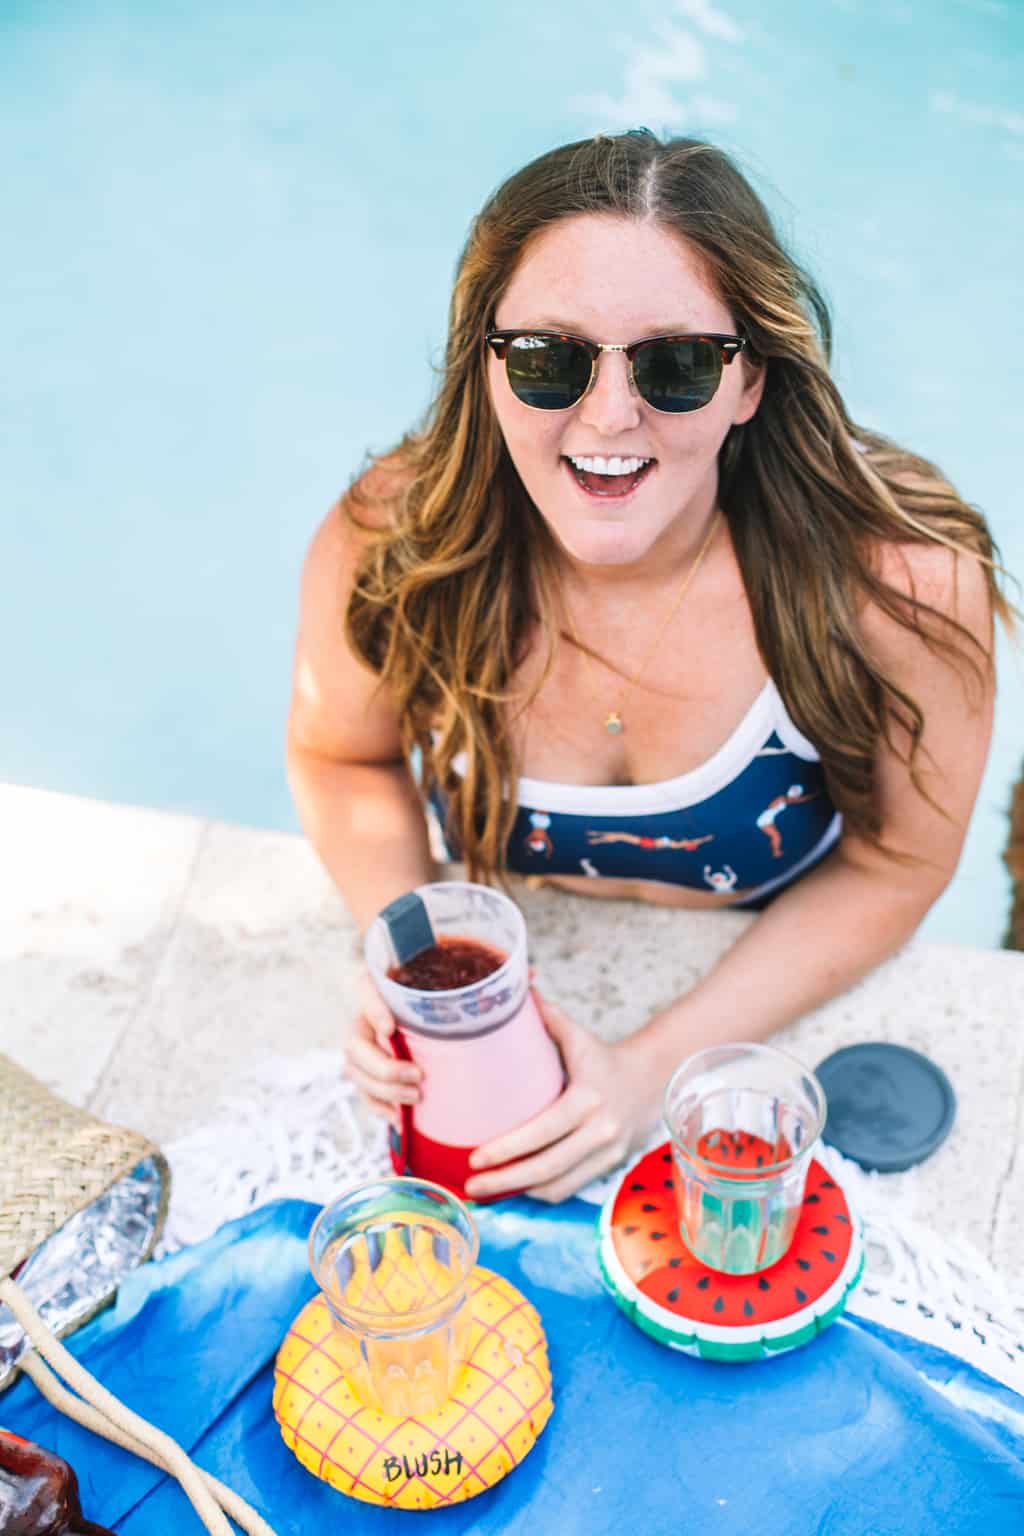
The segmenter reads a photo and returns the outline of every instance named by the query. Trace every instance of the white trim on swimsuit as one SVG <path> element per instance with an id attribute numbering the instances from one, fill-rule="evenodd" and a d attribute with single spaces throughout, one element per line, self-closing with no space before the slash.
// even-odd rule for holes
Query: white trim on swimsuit
<path id="1" fill-rule="evenodd" d="M 737 900 L 732 904 L 740 907 L 759 899 L 770 892 L 790 882 L 807 868 L 825 855 L 838 841 L 842 831 L 842 815 L 836 812 L 821 838 L 806 854 L 785 872 L 753 888 L 737 893 Z"/>
<path id="2" fill-rule="evenodd" d="M 646 784 L 624 785 L 567 784 L 521 776 L 518 780 L 518 804 L 526 808 L 579 816 L 616 817 L 663 813 L 685 809 L 711 797 L 736 779 L 752 762 L 774 730 L 788 751 L 805 761 L 820 761 L 818 753 L 792 722 L 772 678 L 768 679 L 750 709 L 720 748 L 700 766 L 675 777 Z M 466 759 L 460 752 L 453 761 L 453 769 L 462 777 Z"/>
<path id="3" fill-rule="evenodd" d="M 518 805 L 525 808 L 592 818 L 604 817 L 617 819 L 683 810 L 710 798 L 735 780 L 759 754 L 773 731 L 792 755 L 807 762 L 820 762 L 820 754 L 792 721 L 773 680 L 769 677 L 749 710 L 724 743 L 702 765 L 676 777 L 647 784 L 627 785 L 568 784 L 522 776 L 518 780 Z M 781 875 L 736 895 L 738 907 L 786 884 L 819 859 L 840 839 L 843 817 L 837 812 L 814 847 Z M 453 769 L 462 776 L 466 757 L 460 753 L 453 759 Z"/>

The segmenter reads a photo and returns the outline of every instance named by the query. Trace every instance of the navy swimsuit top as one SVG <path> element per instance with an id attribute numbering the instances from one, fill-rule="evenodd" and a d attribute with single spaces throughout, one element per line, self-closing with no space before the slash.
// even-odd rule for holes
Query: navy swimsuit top
<path id="1" fill-rule="evenodd" d="M 507 852 L 507 868 L 521 873 L 653 880 L 716 893 L 742 892 L 738 905 L 758 904 L 818 862 L 838 840 L 842 822 L 828 795 L 818 753 L 792 722 L 770 678 L 746 716 L 721 748 L 704 764 L 678 777 L 649 784 L 622 786 L 573 785 L 521 777 L 518 782 L 518 810 Z M 430 799 L 442 830 L 445 822 L 446 796 L 435 787 Z M 449 833 L 443 834 L 445 856 L 458 858 Z"/>

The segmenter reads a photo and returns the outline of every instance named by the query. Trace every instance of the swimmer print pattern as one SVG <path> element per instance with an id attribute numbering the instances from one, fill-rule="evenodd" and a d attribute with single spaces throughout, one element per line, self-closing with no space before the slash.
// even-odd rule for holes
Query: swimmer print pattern
<path id="1" fill-rule="evenodd" d="M 513 872 L 653 880 L 750 901 L 781 887 L 823 857 L 838 840 L 842 823 L 830 799 L 818 753 L 791 722 L 771 681 L 722 749 L 700 767 L 670 780 L 627 786 L 572 785 L 522 778 L 518 782 L 518 809 L 507 852 L 507 867 Z M 443 827 L 446 809 L 445 797 L 436 790 L 430 798 Z"/>
<path id="2" fill-rule="evenodd" d="M 538 854 L 550 859 L 553 852 L 553 843 L 548 831 L 551 824 L 551 818 L 546 812 L 534 811 L 529 813 L 530 829 L 525 839 L 525 846 L 528 854 L 533 855 Z"/>

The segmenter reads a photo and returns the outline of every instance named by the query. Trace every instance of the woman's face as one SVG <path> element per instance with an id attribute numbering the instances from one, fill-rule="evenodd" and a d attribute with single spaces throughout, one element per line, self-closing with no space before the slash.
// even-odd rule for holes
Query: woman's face
<path id="1" fill-rule="evenodd" d="M 569 555 L 580 564 L 623 567 L 668 553 L 676 542 L 687 545 L 716 503 L 718 453 L 730 427 L 753 416 L 762 394 L 763 374 L 740 357 L 724 367 L 715 397 L 699 410 L 674 415 L 655 411 L 631 388 L 628 360 L 620 353 L 602 353 L 591 390 L 574 408 L 556 413 L 528 408 L 510 390 L 503 363 L 489 351 L 488 378 L 491 398 L 508 450 L 529 496 Z M 650 335 L 692 332 L 736 333 L 734 318 L 708 281 L 696 250 L 660 226 L 609 214 L 585 214 L 561 220 L 528 247 L 494 315 L 496 329 L 554 329 L 606 343 L 628 343 Z M 626 495 L 601 496 L 582 485 L 570 459 L 594 456 L 654 459 L 653 464 Z"/>

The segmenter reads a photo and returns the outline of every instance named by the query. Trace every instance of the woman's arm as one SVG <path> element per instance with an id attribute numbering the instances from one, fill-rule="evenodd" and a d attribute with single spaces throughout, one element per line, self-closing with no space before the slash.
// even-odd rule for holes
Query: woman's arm
<path id="1" fill-rule="evenodd" d="M 898 755 L 907 743 L 897 735 L 879 752 L 878 777 L 883 842 L 914 858 L 899 864 L 848 833 L 821 866 L 786 889 L 752 924 L 706 977 L 627 1040 L 611 1047 L 595 1041 L 556 1009 L 548 1023 L 569 1062 L 569 1086 L 560 1100 L 535 1121 L 486 1147 L 480 1167 L 518 1157 L 515 1171 L 493 1173 L 467 1187 L 468 1193 L 482 1195 L 517 1186 L 549 1199 L 561 1199 L 619 1160 L 656 1122 L 665 1081 L 682 1058 L 707 1045 L 736 1039 L 761 1039 L 836 996 L 886 959 L 908 939 L 954 874 L 981 777 L 990 740 L 993 700 L 991 616 L 985 575 L 976 562 L 931 545 L 889 551 L 885 576 L 963 623 L 984 649 L 974 652 L 986 676 L 982 682 L 873 608 L 864 615 L 864 635 L 880 665 L 921 707 L 926 723 L 918 763 L 921 780 L 940 810 L 919 795 Z"/>
<path id="2" fill-rule="evenodd" d="M 905 733 L 896 732 L 893 746 L 883 744 L 877 759 L 877 780 L 884 844 L 911 857 L 899 863 L 847 832 L 832 857 L 781 895 L 682 1003 L 700 1011 L 702 1032 L 709 1040 L 728 1036 L 728 1018 L 749 1018 L 765 1035 L 841 993 L 894 952 L 909 938 L 955 873 L 983 771 L 991 735 L 994 681 L 988 661 L 992 648 L 992 622 L 984 573 L 978 563 L 934 545 L 890 551 L 885 577 L 962 622 L 984 649 L 972 652 L 986 674 L 981 681 L 874 608 L 863 615 L 863 635 L 880 667 L 917 701 L 926 719 L 917 768 L 932 805 L 918 792 L 901 757 L 908 745 Z M 655 1037 L 662 1028 L 652 1022 Z"/>
<path id="3" fill-rule="evenodd" d="M 362 931 L 387 901 L 434 876 L 423 807 L 402 753 L 397 710 L 376 675 L 351 653 L 342 625 L 359 553 L 359 540 L 334 507 L 315 534 L 304 564 L 291 706 L 287 732 L 287 774 L 302 825 Z"/>
<path id="4" fill-rule="evenodd" d="M 287 747 L 288 781 L 305 831 L 362 931 L 389 900 L 435 877 L 423 808 L 402 754 L 397 708 L 375 674 L 354 656 L 344 636 L 344 616 L 360 552 L 360 539 L 336 506 L 315 534 L 304 564 Z M 396 1122 L 398 1104 L 416 1102 L 420 1069 L 394 1058 L 389 1043 L 395 1020 L 365 975 L 360 982 L 360 1008 L 348 1032 L 345 1054 L 347 1071 L 371 1108 Z"/>

